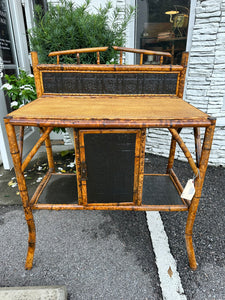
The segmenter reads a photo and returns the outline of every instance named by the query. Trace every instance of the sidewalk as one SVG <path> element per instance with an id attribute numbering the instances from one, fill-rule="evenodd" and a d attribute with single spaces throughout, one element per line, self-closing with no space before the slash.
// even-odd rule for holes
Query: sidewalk
<path id="1" fill-rule="evenodd" d="M 24 266 L 27 247 L 27 228 L 16 186 L 8 185 L 14 176 L 13 171 L 5 171 L 0 167 L 0 233 L 0 287 L 31 286 L 66 286 L 68 293 L 68 299 L 162 299 L 156 264 L 146 220 L 146 214 L 142 212 L 98 211 L 35 211 L 35 220 L 37 227 L 37 243 L 33 269 L 29 271 L 24 271 Z M 193 272 L 188 266 L 184 237 L 186 213 L 160 213 L 168 236 L 172 254 L 176 260 L 178 269 L 187 299 L 213 299 L 220 300 L 225 299 L 224 232 L 225 168 L 209 166 L 207 173 L 199 208 L 194 228 L 194 242 L 197 260 L 199 264 L 197 271 Z M 35 189 L 39 177 L 43 176 L 46 167 L 42 154 L 32 164 L 28 166 L 27 175 L 28 188 Z M 58 171 L 73 171 L 72 165 L 74 156 L 72 152 L 62 157 L 59 152 L 54 151 Z M 151 155 L 147 155 L 146 169 L 164 171 L 167 160 L 161 157 Z M 190 169 L 186 163 L 175 161 L 177 175 L 185 178 L 183 184 L 192 176 Z"/>

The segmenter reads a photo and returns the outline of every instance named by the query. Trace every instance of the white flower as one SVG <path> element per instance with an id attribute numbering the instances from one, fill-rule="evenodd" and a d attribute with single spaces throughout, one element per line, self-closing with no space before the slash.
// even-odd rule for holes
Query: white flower
<path id="1" fill-rule="evenodd" d="M 6 88 L 4 89 L 11 90 L 13 86 L 7 83 L 6 83 L 2 85 L 1 89 Z"/>
<path id="2" fill-rule="evenodd" d="M 22 104 L 18 107 L 20 108 L 25 105 L 23 104 Z"/>
<path id="3" fill-rule="evenodd" d="M 11 107 L 17 106 L 18 104 L 18 102 L 17 101 L 13 101 L 12 103 L 11 101 Z"/>
<path id="4" fill-rule="evenodd" d="M 36 181 L 37 182 L 41 182 L 42 178 L 43 177 L 38 177 Z"/>
<path id="5" fill-rule="evenodd" d="M 19 88 L 21 89 L 27 90 L 34 91 L 32 86 L 30 85 L 24 85 Z"/>
<path id="6" fill-rule="evenodd" d="M 70 164 L 66 166 L 72 168 L 73 166 L 74 168 L 75 164 L 74 162 L 70 162 Z"/>
<path id="7" fill-rule="evenodd" d="M 29 74 L 26 76 L 30 77 L 34 77 L 34 75 L 33 74 Z"/>

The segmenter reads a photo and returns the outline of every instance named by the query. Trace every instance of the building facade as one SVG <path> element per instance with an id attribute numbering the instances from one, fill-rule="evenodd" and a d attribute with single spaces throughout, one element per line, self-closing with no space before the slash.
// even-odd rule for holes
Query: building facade
<path id="1" fill-rule="evenodd" d="M 130 22 L 126 35 L 127 39 L 126 46 L 131 47 L 165 50 L 170 49 L 173 54 L 174 63 L 179 63 L 181 50 L 189 51 L 189 57 L 184 97 L 186 101 L 212 116 L 217 118 L 217 124 L 209 164 L 225 166 L 225 51 L 225 0 L 135 0 L 112 0 L 113 4 L 122 8 L 126 5 L 136 6 L 138 11 L 136 19 Z M 32 27 L 33 8 L 34 2 L 39 2 L 46 8 L 47 1 L 21 0 L 10 1 L 6 0 L 0 0 L 6 4 L 9 24 L 11 28 L 10 37 L 11 41 L 9 46 L 13 50 L 15 69 L 22 68 L 30 72 L 29 49 L 25 35 L 25 30 Z M 148 130 L 146 152 L 162 155 L 168 155 L 170 144 L 170 133 L 166 130 Z M 2 118 L 7 112 L 7 107 L 1 90 L 0 114 L 1 120 L 0 129 L 1 155 L 6 169 L 12 167 Z M 193 144 L 194 134 L 188 128 L 180 134 L 194 154 Z M 104 5 L 105 1 L 91 0 L 92 8 Z M 30 144 L 35 137 L 35 133 L 30 131 L 27 135 L 27 143 Z M 135 63 L 135 56 L 129 55 L 125 58 L 127 64 Z M 183 152 L 178 149 L 176 158 L 184 159 Z M 145 63 L 158 63 L 147 57 Z M 85 0 L 73 0 L 77 5 L 81 4 Z M 54 0 L 47 0 L 56 5 L 59 1 Z M 9 64 L 5 63 L 4 67 L 10 69 Z M 157 42 L 152 36 L 157 35 Z M 15 33 L 15 27 L 19 30 Z"/>

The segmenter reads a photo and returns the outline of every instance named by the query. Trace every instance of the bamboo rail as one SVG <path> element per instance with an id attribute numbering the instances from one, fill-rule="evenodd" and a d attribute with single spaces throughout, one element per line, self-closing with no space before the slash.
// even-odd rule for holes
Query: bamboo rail
<path id="1" fill-rule="evenodd" d="M 43 190 L 46 186 L 48 182 L 51 177 L 51 173 L 52 174 L 54 170 L 53 169 L 49 169 L 45 176 L 43 178 L 36 190 L 31 199 L 29 205 L 30 203 L 30 207 L 31 206 L 37 203 L 39 197 Z"/>
<path id="2" fill-rule="evenodd" d="M 146 64 L 140 65 L 122 65 L 106 64 L 108 65 L 101 64 L 97 65 L 85 64 L 75 65 L 77 64 L 68 64 L 54 65 L 41 64 L 37 65 L 37 70 L 42 71 L 72 71 L 70 72 L 82 71 L 87 73 L 93 71 L 116 72 L 123 71 L 124 73 L 137 72 L 150 72 L 175 73 L 179 73 L 183 70 L 183 66 L 179 65 L 144 65 Z"/>
<path id="3" fill-rule="evenodd" d="M 131 128 L 148 128 L 152 127 L 157 128 L 170 128 L 185 127 L 189 127 L 202 126 L 204 123 L 204 126 L 209 126 L 211 123 L 207 120 L 196 119 L 192 120 L 175 120 L 171 121 L 170 119 L 166 119 L 162 121 L 158 120 L 145 120 L 147 121 L 130 119 L 126 120 L 107 120 L 109 119 L 101 120 L 96 120 L 92 119 L 88 120 L 63 120 L 59 121 L 52 119 L 47 119 L 41 118 L 43 119 L 13 119 L 9 122 L 14 125 L 20 126 L 21 124 L 25 124 L 26 126 L 43 127 L 56 127 L 60 125 L 60 127 L 73 127 L 86 129 L 89 128 Z"/>
<path id="4" fill-rule="evenodd" d="M 169 173 L 170 177 L 173 181 L 176 187 L 179 192 L 180 195 L 183 191 L 183 187 L 176 174 L 173 169 L 170 169 Z"/>
<path id="5" fill-rule="evenodd" d="M 143 55 L 153 55 L 160 56 L 160 65 L 162 65 L 163 61 L 163 57 L 172 57 L 172 54 L 168 52 L 163 52 L 140 49 L 130 48 L 123 47 L 113 46 L 113 49 L 117 51 L 120 51 L 120 64 L 121 66 L 123 62 L 122 60 L 123 52 L 128 52 L 133 53 L 140 54 L 140 58 L 139 65 L 142 65 L 143 63 Z"/>
<path id="6" fill-rule="evenodd" d="M 199 170 L 195 164 L 195 163 L 190 152 L 176 130 L 171 128 L 169 128 L 169 130 L 174 138 L 178 143 L 183 152 L 188 160 L 189 163 L 196 177 L 200 176 L 199 175 Z"/>
<path id="7" fill-rule="evenodd" d="M 143 205 L 139 206 L 131 205 L 123 205 L 116 203 L 116 206 L 115 204 L 111 205 L 99 205 L 91 204 L 83 206 L 82 205 L 72 204 L 34 204 L 31 209 L 46 210 L 112 210 L 133 211 L 183 211 L 187 211 L 188 207 L 184 205 Z"/>
<path id="8" fill-rule="evenodd" d="M 97 54 L 97 64 L 100 64 L 100 52 L 103 52 L 107 50 L 109 48 L 107 47 L 97 47 L 93 48 L 87 48 L 75 49 L 69 50 L 57 51 L 49 53 L 48 56 L 56 56 L 57 58 L 57 65 L 59 65 L 59 56 L 62 55 L 67 55 L 76 54 L 77 60 L 77 64 L 80 64 L 80 54 L 83 53 L 91 53 L 96 52 Z"/>
<path id="9" fill-rule="evenodd" d="M 40 147 L 42 144 L 46 139 L 49 135 L 49 133 L 54 129 L 51 127 L 47 128 L 46 130 L 37 142 L 30 152 L 27 156 L 23 163 L 21 169 L 23 173 L 24 171 L 31 160 L 37 152 Z"/>

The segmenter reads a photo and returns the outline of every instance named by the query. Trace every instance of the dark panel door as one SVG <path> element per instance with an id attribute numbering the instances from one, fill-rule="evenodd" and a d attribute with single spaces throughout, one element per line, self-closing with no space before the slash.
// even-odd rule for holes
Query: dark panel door
<path id="1" fill-rule="evenodd" d="M 86 175 L 87 177 L 84 184 L 86 186 L 87 198 L 87 203 L 110 203 L 133 202 L 133 194 L 135 182 L 137 179 L 138 170 L 135 169 L 135 158 L 136 138 L 138 130 L 129 130 L 120 132 L 117 130 L 112 130 L 108 131 L 106 130 L 95 134 L 94 131 L 84 132 L 82 134 L 81 150 L 83 153 L 82 157 L 85 159 L 85 163 L 83 162 L 87 169 Z M 82 142 L 85 146 L 82 147 Z"/>

